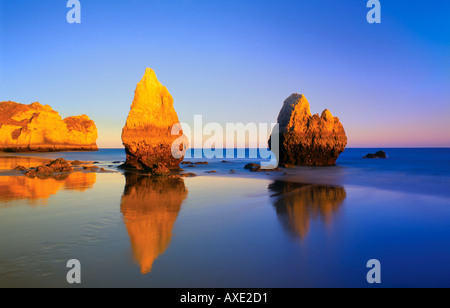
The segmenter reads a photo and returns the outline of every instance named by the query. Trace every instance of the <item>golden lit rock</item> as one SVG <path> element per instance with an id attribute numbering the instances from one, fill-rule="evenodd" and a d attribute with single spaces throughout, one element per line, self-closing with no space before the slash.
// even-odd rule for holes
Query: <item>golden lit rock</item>
<path id="1" fill-rule="evenodd" d="M 166 87 L 159 82 L 153 70 L 147 67 L 145 74 L 142 79 L 137 85 L 135 92 L 135 96 L 124 128 L 122 134 L 122 140 L 126 150 L 127 159 L 124 167 L 135 168 L 141 170 L 150 170 L 163 168 L 174 169 L 178 169 L 183 156 L 177 158 L 173 157 L 171 149 L 174 141 L 183 135 L 182 131 L 177 135 L 172 135 L 172 129 L 174 125 L 179 124 L 178 117 L 173 106 L 173 99 Z M 180 149 L 184 149 L 182 145 Z"/>
<path id="2" fill-rule="evenodd" d="M 324 110 L 321 116 L 317 115 L 311 115 L 309 103 L 304 95 L 296 94 L 292 94 L 284 103 L 278 117 L 279 129 L 279 140 L 280 144 L 279 163 L 284 164 L 300 165 L 321 166 L 334 165 L 340 154 L 344 151 L 347 144 L 347 139 L 343 125 L 340 122 L 339 118 L 333 116 L 329 110 Z M 268 144 L 271 146 L 271 139 Z"/>
<path id="3" fill-rule="evenodd" d="M 49 106 L 44 106 L 39 103 L 35 103 L 28 105 L 21 104 L 13 102 L 0 102 L 0 150 L 5 151 L 17 152 L 22 151 L 65 151 L 70 150 L 79 151 L 94 151 L 98 150 L 96 142 L 98 136 L 97 129 L 94 122 L 86 115 L 70 117 L 63 120 L 60 115 Z"/>

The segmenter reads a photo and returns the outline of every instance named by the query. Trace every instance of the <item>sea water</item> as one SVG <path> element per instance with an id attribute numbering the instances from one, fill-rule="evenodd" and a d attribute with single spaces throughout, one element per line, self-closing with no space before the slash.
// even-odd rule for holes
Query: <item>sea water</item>
<path id="1" fill-rule="evenodd" d="M 0 287 L 73 287 L 66 282 L 67 260 L 78 259 L 82 267 L 82 286 L 91 287 L 374 287 L 366 281 L 367 260 L 376 259 L 381 263 L 381 287 L 450 287 L 450 281 L 450 185 L 450 149 L 385 149 L 388 159 L 361 159 L 365 155 L 380 149 L 346 149 L 334 167 L 297 167 L 280 171 L 252 173 L 242 167 L 248 162 L 259 162 L 260 158 L 227 159 L 223 158 L 208 160 L 208 165 L 183 166 L 186 172 L 196 173 L 198 177 L 182 179 L 155 179 L 144 175 L 124 173 L 74 173 L 62 178 L 31 179 L 8 173 L 0 177 Z M 74 153 L 19 154 L 50 159 L 61 157 L 71 160 L 96 161 L 109 170 L 117 170 L 117 165 L 125 160 L 124 149 L 105 149 L 98 152 Z"/>

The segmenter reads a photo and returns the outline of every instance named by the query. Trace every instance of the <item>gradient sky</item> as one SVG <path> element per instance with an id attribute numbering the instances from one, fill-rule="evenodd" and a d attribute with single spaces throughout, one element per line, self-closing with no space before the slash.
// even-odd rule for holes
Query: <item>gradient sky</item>
<path id="1" fill-rule="evenodd" d="M 0 101 L 10 100 L 28 104 L 35 101 L 50 105 L 64 117 L 86 113 L 97 123 L 100 147 L 121 147 L 120 137 L 134 94 L 136 83 L 141 79 L 146 67 L 154 68 L 159 79 L 173 95 L 175 108 L 181 121 L 191 123 L 195 114 L 202 114 L 205 122 L 275 122 L 284 99 L 294 92 L 305 94 L 311 105 L 312 113 L 319 113 L 326 108 L 341 119 L 349 139 L 349 147 L 450 147 L 450 1 L 431 1 L 381 0 L 382 24 L 369 24 L 366 20 L 366 0 L 313 1 L 215 0 L 81 0 L 82 24 L 67 24 L 66 0 L 0 0 Z"/>

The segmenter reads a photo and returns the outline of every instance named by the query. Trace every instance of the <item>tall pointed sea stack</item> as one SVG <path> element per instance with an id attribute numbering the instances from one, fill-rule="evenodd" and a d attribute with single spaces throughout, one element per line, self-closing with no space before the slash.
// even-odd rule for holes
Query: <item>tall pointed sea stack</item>
<path id="1" fill-rule="evenodd" d="M 169 169 L 178 169 L 183 157 L 175 158 L 172 154 L 171 148 L 176 139 L 183 135 L 182 131 L 177 135 L 172 135 L 172 127 L 180 122 L 173 106 L 173 99 L 167 88 L 160 83 L 157 78 L 155 73 L 152 69 L 147 68 L 144 76 L 137 86 L 134 99 L 124 128 L 122 134 L 122 140 L 126 150 L 127 159 L 124 167 L 150 171 L 154 173 L 167 173 Z"/>
<path id="2" fill-rule="evenodd" d="M 344 151 L 347 144 L 347 139 L 343 125 L 340 122 L 339 118 L 333 116 L 329 110 L 324 110 L 321 115 L 311 115 L 309 103 L 304 95 L 297 94 L 293 94 L 286 99 L 278 117 L 280 150 L 279 159 L 279 164 L 287 164 L 317 166 L 322 166 L 335 165 L 336 161 L 340 154 Z M 271 142 L 269 140 L 269 147 Z"/>

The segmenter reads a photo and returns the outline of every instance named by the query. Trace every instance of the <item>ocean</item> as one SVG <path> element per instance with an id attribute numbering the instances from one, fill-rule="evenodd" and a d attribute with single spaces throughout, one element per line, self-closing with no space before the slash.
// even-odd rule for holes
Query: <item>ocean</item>
<path id="1" fill-rule="evenodd" d="M 3 165 L 0 180 L 0 287 L 73 287 L 66 282 L 67 260 L 78 259 L 82 266 L 82 287 L 374 287 L 366 280 L 368 260 L 379 259 L 381 266 L 381 287 L 450 287 L 450 149 L 346 149 L 334 167 L 298 167 L 269 172 L 250 172 L 242 168 L 249 162 L 259 163 L 262 158 L 242 158 L 188 159 L 192 161 L 208 161 L 207 165 L 184 167 L 185 172 L 194 172 L 198 177 L 179 179 L 155 179 L 142 175 L 118 171 L 117 166 L 125 160 L 124 149 L 102 149 L 97 152 L 81 152 L 18 154 L 2 154 Z M 23 159 L 32 164 L 37 157 L 51 159 L 61 157 L 71 160 L 97 161 L 99 165 L 116 173 L 76 173 L 64 178 L 30 179 L 10 173 L 7 168 Z M 388 159 L 362 159 L 366 154 L 386 150 Z"/>

